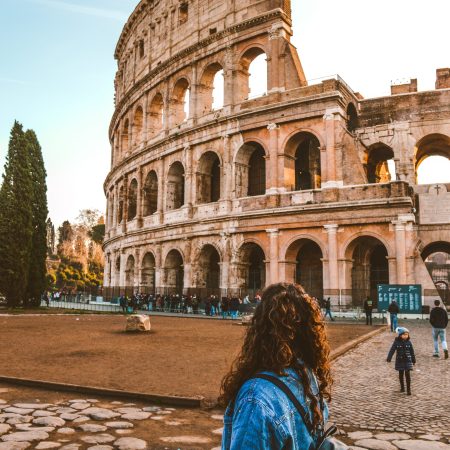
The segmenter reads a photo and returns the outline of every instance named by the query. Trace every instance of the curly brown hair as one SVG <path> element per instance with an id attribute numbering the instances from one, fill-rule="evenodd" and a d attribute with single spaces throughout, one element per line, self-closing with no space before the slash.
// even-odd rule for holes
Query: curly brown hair
<path id="1" fill-rule="evenodd" d="M 223 408 L 235 399 L 242 385 L 261 371 L 271 371 L 280 376 L 286 375 L 285 369 L 292 368 L 298 373 L 306 395 L 310 400 L 313 416 L 313 426 L 316 431 L 323 420 L 321 400 L 331 401 L 331 389 L 332 379 L 330 371 L 330 351 L 320 307 L 316 301 L 310 297 L 300 285 L 284 283 L 269 285 L 263 292 L 261 304 L 257 307 L 250 326 L 247 331 L 241 351 L 222 381 L 219 403 Z M 312 394 L 307 368 L 311 369 L 317 378 L 319 389 L 319 400 Z"/>

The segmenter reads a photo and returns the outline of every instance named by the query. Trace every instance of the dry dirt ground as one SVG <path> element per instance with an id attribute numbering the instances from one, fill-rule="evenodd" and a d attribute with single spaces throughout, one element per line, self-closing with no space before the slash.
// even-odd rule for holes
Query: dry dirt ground
<path id="1" fill-rule="evenodd" d="M 245 327 L 235 325 L 228 321 L 166 317 L 151 317 L 152 331 L 146 334 L 132 334 L 124 332 L 126 320 L 124 316 L 65 315 L 59 316 L 0 316 L 0 375 L 34 379 L 157 394 L 185 396 L 200 396 L 212 399 L 217 397 L 222 376 L 228 369 L 242 342 Z M 333 324 L 326 325 L 332 350 L 374 329 L 358 324 Z"/>

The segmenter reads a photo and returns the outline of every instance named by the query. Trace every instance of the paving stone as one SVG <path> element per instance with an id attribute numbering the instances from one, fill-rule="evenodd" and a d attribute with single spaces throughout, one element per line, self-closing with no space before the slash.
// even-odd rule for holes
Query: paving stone
<path id="1" fill-rule="evenodd" d="M 78 450 L 81 445 L 82 444 L 74 443 L 70 443 L 72 444 L 68 444 L 60 448 L 60 450 Z"/>
<path id="2" fill-rule="evenodd" d="M 31 416 L 22 416 L 18 415 L 17 417 L 14 417 L 6 420 L 7 423 L 13 425 L 21 424 L 25 423 L 29 423 L 34 418 Z"/>
<path id="3" fill-rule="evenodd" d="M 40 443 L 34 448 L 37 450 L 43 450 L 61 447 L 62 444 L 57 442 L 45 441 Z"/>
<path id="4" fill-rule="evenodd" d="M 222 427 L 223 428 L 216 429 L 211 432 L 214 434 L 219 435 L 223 435 L 223 432 L 224 428 Z"/>
<path id="5" fill-rule="evenodd" d="M 73 400 L 69 400 L 66 402 L 70 404 L 75 403 L 87 403 L 87 400 L 85 399 L 71 399 Z"/>
<path id="6" fill-rule="evenodd" d="M 35 410 L 32 414 L 33 417 L 45 417 L 52 416 L 56 415 L 56 412 L 43 410 Z"/>
<path id="7" fill-rule="evenodd" d="M 46 404 L 40 403 L 15 403 L 14 406 L 19 408 L 30 409 L 46 409 L 49 407 L 53 406 L 52 404 L 44 403 Z"/>
<path id="8" fill-rule="evenodd" d="M 28 409 L 16 407 L 12 406 L 5 409 L 4 408 L 4 412 L 9 413 L 13 413 L 21 415 L 27 415 L 31 414 L 34 410 L 35 409 Z"/>
<path id="9" fill-rule="evenodd" d="M 34 427 L 30 424 L 18 424 L 14 427 L 19 431 L 44 431 L 49 433 L 54 431 L 56 427 L 50 427 L 38 426 Z"/>
<path id="10" fill-rule="evenodd" d="M 375 435 L 375 438 L 381 440 L 386 441 L 401 440 L 410 439 L 410 435 L 403 433 L 397 433 L 393 432 L 391 433 L 379 433 Z"/>
<path id="11" fill-rule="evenodd" d="M 89 444 L 101 444 L 113 442 L 113 441 L 117 438 L 109 434 L 103 433 L 104 434 L 99 434 L 81 437 L 80 440 Z"/>
<path id="12" fill-rule="evenodd" d="M 62 408 L 55 409 L 57 410 L 55 411 L 59 414 L 73 413 L 77 413 L 78 411 L 76 409 L 68 407 L 64 407 Z"/>
<path id="13" fill-rule="evenodd" d="M 93 433 L 102 432 L 107 430 L 107 426 L 95 424 L 83 424 L 77 426 L 77 429 L 81 429 L 82 431 L 87 432 Z"/>
<path id="14" fill-rule="evenodd" d="M 8 424 L 0 424 L 0 435 L 2 435 L 8 432 L 11 428 L 12 427 Z"/>
<path id="15" fill-rule="evenodd" d="M 156 406 L 148 406 L 150 407 L 145 407 L 141 409 L 145 412 L 158 412 L 162 409 L 160 407 Z"/>
<path id="16" fill-rule="evenodd" d="M 133 428 L 134 426 L 132 423 L 124 421 L 114 421 L 110 422 L 106 422 L 105 425 L 110 428 L 117 429 L 126 429 Z"/>
<path id="17" fill-rule="evenodd" d="M 0 450 L 24 450 L 31 446 L 31 442 L 1 442 L 0 445 Z"/>
<path id="18" fill-rule="evenodd" d="M 68 427 L 62 427 L 64 428 L 59 428 L 57 431 L 57 433 L 62 434 L 67 434 L 65 435 L 73 434 L 75 433 L 75 429 Z"/>
<path id="19" fill-rule="evenodd" d="M 442 437 L 438 435 L 428 434 L 424 434 L 426 435 L 422 435 L 418 436 L 419 439 L 433 441 L 439 441 L 441 438 Z"/>
<path id="20" fill-rule="evenodd" d="M 73 420 L 73 423 L 82 423 L 86 422 L 90 420 L 90 418 L 85 416 L 81 416 Z"/>
<path id="21" fill-rule="evenodd" d="M 450 445 L 441 442 L 422 440 L 399 440 L 392 443 L 402 450 L 450 450 Z"/>
<path id="22" fill-rule="evenodd" d="M 119 449 L 120 450 L 143 450 L 147 449 L 147 445 L 146 441 L 137 438 L 129 437 L 124 437 L 116 440 L 113 445 Z"/>
<path id="23" fill-rule="evenodd" d="M 211 442 L 211 439 L 206 437 L 198 436 L 175 436 L 171 437 L 161 437 L 160 440 L 166 443 L 188 444 L 207 444 Z"/>
<path id="24" fill-rule="evenodd" d="M 66 422 L 62 418 L 58 417 L 48 416 L 50 417 L 39 417 L 33 420 L 33 424 L 48 426 L 60 427 L 64 426 Z"/>
<path id="25" fill-rule="evenodd" d="M 71 408 L 75 409 L 76 410 L 82 410 L 86 409 L 92 405 L 89 403 L 84 402 L 82 403 L 71 403 Z"/>
<path id="26" fill-rule="evenodd" d="M 81 417 L 83 417 L 78 414 L 66 413 L 60 415 L 60 418 L 67 421 L 73 421 Z"/>
<path id="27" fill-rule="evenodd" d="M 223 421 L 224 417 L 222 414 L 213 414 L 215 415 L 211 415 L 211 418 L 215 420 Z"/>
<path id="28" fill-rule="evenodd" d="M 90 416 L 92 419 L 97 420 L 106 420 L 118 417 L 120 414 L 110 410 L 103 408 L 91 407 L 84 410 L 83 409 L 83 414 Z"/>
<path id="29" fill-rule="evenodd" d="M 86 399 L 87 402 L 92 403 L 97 403 L 100 401 L 97 399 Z"/>
<path id="30" fill-rule="evenodd" d="M 116 434 L 121 435 L 127 435 L 133 433 L 133 430 L 127 429 L 129 430 L 121 429 L 116 429 L 115 432 Z"/>
<path id="31" fill-rule="evenodd" d="M 353 440 L 368 439 L 372 438 L 373 437 L 373 433 L 369 431 L 354 431 L 356 432 L 352 432 L 348 433 L 348 437 Z"/>
<path id="32" fill-rule="evenodd" d="M 25 431 L 21 432 L 17 432 L 1 436 L 1 440 L 5 442 L 13 441 L 14 442 L 30 442 L 46 440 L 49 436 L 47 432 L 41 431 Z"/>
<path id="33" fill-rule="evenodd" d="M 179 426 L 183 424 L 184 422 L 179 421 L 175 420 L 171 420 L 173 421 L 165 421 L 164 423 L 169 426 Z"/>
<path id="34" fill-rule="evenodd" d="M 153 414 L 149 412 L 145 412 L 141 411 L 142 412 L 136 412 L 125 414 L 124 414 L 120 417 L 125 420 L 145 420 L 149 418 L 149 417 Z"/>
<path id="35" fill-rule="evenodd" d="M 120 407 L 122 408 L 117 408 L 114 410 L 118 412 L 121 414 L 126 414 L 138 412 L 142 412 L 143 411 L 142 408 L 130 407 Z"/>
<path id="36" fill-rule="evenodd" d="M 363 439 L 355 442 L 355 445 L 358 446 L 363 447 L 367 449 L 374 450 L 398 450 L 391 443 L 387 441 L 383 441 L 375 439 Z"/>
<path id="37" fill-rule="evenodd" d="M 151 416 L 150 419 L 160 421 L 158 420 L 162 420 L 166 418 L 163 416 Z"/>

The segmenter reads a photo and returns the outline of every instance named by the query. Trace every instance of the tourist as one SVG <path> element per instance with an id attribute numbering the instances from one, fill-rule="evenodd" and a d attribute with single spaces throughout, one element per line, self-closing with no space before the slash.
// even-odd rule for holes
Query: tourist
<path id="1" fill-rule="evenodd" d="M 389 306 L 388 311 L 390 314 L 391 332 L 395 332 L 397 328 L 398 324 L 398 315 L 400 311 L 398 305 L 394 299 Z"/>
<path id="2" fill-rule="evenodd" d="M 127 302 L 125 296 L 122 294 L 119 299 L 119 303 L 121 308 L 122 308 L 122 312 L 125 313 L 127 312 Z"/>
<path id="3" fill-rule="evenodd" d="M 222 450 L 247 449 L 317 449 L 328 415 L 327 402 L 331 400 L 330 390 L 332 381 L 330 371 L 329 347 L 320 308 L 305 292 L 301 286 L 279 282 L 266 288 L 249 327 L 240 354 L 223 380 L 219 400 L 220 406 L 226 406 L 222 444 Z M 284 388 L 291 390 L 290 395 Z M 348 448 L 343 446 L 335 448 Z"/>
<path id="4" fill-rule="evenodd" d="M 438 340 L 440 339 L 442 348 L 444 352 L 445 359 L 448 359 L 448 349 L 446 339 L 446 328 L 448 324 L 448 316 L 447 312 L 444 308 L 440 307 L 440 303 L 439 299 L 434 301 L 435 307 L 431 311 L 429 320 L 432 326 L 432 333 L 434 344 L 434 352 L 433 357 L 439 358 L 439 345 Z"/>
<path id="5" fill-rule="evenodd" d="M 331 321 L 334 321 L 334 319 L 331 312 L 331 301 L 329 296 L 325 302 L 325 311 L 324 320 L 327 316 L 328 315 L 330 317 Z M 316 303 L 318 303 L 317 300 Z M 320 307 L 319 308 L 320 310 Z"/>
<path id="6" fill-rule="evenodd" d="M 229 305 L 230 301 L 229 298 L 224 296 L 223 298 L 222 296 L 221 304 L 222 318 L 225 319 L 228 315 Z"/>
<path id="7" fill-rule="evenodd" d="M 229 304 L 229 309 L 232 320 L 237 318 L 240 304 L 241 303 L 239 298 L 237 296 L 233 296 L 235 297 L 232 297 Z"/>
<path id="8" fill-rule="evenodd" d="M 366 317 L 366 325 L 372 325 L 372 317 L 373 303 L 370 297 L 367 297 L 364 303 L 364 309 Z"/>
<path id="9" fill-rule="evenodd" d="M 411 395 L 411 371 L 416 362 L 414 350 L 412 343 L 410 340 L 409 329 L 402 327 L 398 327 L 396 330 L 398 336 L 395 338 L 387 357 L 387 362 L 390 363 L 395 352 L 396 354 L 395 368 L 399 373 L 400 387 L 400 392 L 405 392 L 404 378 L 406 378 L 406 389 L 407 395 Z"/>
<path id="10" fill-rule="evenodd" d="M 247 296 L 246 294 L 243 300 L 243 304 L 246 305 L 250 304 L 250 301 L 248 293 Z"/>

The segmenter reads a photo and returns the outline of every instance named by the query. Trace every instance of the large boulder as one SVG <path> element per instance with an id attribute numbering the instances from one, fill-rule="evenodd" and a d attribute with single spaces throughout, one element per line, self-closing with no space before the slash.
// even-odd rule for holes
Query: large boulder
<path id="1" fill-rule="evenodd" d="M 127 318 L 126 332 L 127 331 L 150 331 L 151 329 L 151 325 L 149 316 L 143 315 L 132 315 Z"/>

